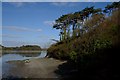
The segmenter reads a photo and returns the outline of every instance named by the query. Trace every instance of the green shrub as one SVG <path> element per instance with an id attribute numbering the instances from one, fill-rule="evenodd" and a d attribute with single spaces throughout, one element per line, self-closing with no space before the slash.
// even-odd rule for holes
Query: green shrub
<path id="1" fill-rule="evenodd" d="M 102 40 L 98 39 L 100 40 L 97 39 L 94 44 L 94 50 L 95 52 L 97 48 L 97 51 L 99 49 L 110 48 L 112 44 L 113 43 L 109 40 Z"/>
<path id="2" fill-rule="evenodd" d="M 69 56 L 72 61 L 76 62 L 77 58 L 77 53 L 74 51 L 73 51 L 69 53 Z"/>

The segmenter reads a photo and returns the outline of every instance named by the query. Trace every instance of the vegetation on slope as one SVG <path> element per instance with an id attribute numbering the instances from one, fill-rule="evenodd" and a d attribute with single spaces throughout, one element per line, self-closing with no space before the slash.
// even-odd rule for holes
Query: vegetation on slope
<path id="1" fill-rule="evenodd" d="M 102 79 L 107 79 L 112 77 L 115 78 L 119 77 L 119 74 L 116 73 L 120 66 L 118 65 L 119 61 L 119 57 L 118 56 L 120 52 L 119 50 L 120 44 L 120 21 L 119 23 L 120 15 L 120 2 L 115 2 L 110 5 L 107 5 L 104 10 L 98 9 L 94 9 L 94 7 L 86 8 L 79 12 L 75 12 L 74 14 L 71 14 L 72 15 L 72 19 L 68 17 L 66 18 L 65 18 L 66 16 L 70 16 L 70 14 L 66 15 L 65 16 L 63 19 L 63 17 L 59 18 L 64 20 L 59 23 L 57 21 L 56 24 L 58 28 L 56 29 L 62 29 L 62 40 L 60 36 L 60 42 L 57 43 L 52 45 L 48 50 L 48 53 L 49 57 L 53 57 L 59 59 L 66 59 L 74 62 L 75 63 L 78 70 L 79 72 L 80 70 L 80 76 L 78 77 L 83 77 L 87 76 L 89 78 L 90 76 L 93 80 L 93 75 L 94 77 L 94 78 L 99 79 L 104 78 Z M 64 21 L 64 23 L 73 21 L 72 26 L 73 27 L 72 32 L 72 36 L 67 37 L 67 34 L 71 32 L 67 31 L 69 29 L 65 29 L 63 28 L 69 27 L 61 23 Z M 62 24 L 63 26 L 59 25 Z M 69 26 L 71 24 L 70 22 Z M 82 20 L 81 18 L 82 16 Z"/>

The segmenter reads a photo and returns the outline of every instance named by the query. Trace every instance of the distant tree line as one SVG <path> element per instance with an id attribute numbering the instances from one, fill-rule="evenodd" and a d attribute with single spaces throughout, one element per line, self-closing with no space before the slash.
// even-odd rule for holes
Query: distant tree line
<path id="1" fill-rule="evenodd" d="M 17 51 L 24 50 L 22 51 L 27 50 L 32 50 L 30 51 L 37 50 L 41 50 L 41 47 L 37 45 L 25 45 L 18 47 L 5 47 L 1 45 L 0 45 L 2 48 L 2 50 L 13 50 L 14 51 L 15 50 Z"/>

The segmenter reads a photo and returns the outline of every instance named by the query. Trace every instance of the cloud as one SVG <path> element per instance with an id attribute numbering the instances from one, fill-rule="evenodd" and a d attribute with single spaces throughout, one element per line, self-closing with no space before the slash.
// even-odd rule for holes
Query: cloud
<path id="1" fill-rule="evenodd" d="M 3 29 L 15 31 L 23 31 L 36 32 L 41 32 L 43 30 L 41 29 L 34 29 L 23 27 L 11 26 L 4 26 Z"/>
<path id="2" fill-rule="evenodd" d="M 120 0 L 2 0 L 2 2 L 118 2 Z"/>
<path id="3" fill-rule="evenodd" d="M 55 38 L 53 37 L 55 36 L 51 35 L 52 36 L 43 34 L 41 35 L 39 35 L 38 38 L 46 39 L 46 40 L 51 38 Z"/>
<path id="4" fill-rule="evenodd" d="M 52 2 L 52 5 L 59 6 L 64 6 L 68 4 L 67 2 Z"/>
<path id="5" fill-rule="evenodd" d="M 53 26 L 55 22 L 53 21 L 44 21 L 43 23 L 50 26 Z"/>
<path id="6" fill-rule="evenodd" d="M 1 34 L 0 37 L 5 38 L 3 37 L 12 38 L 22 38 L 20 36 L 7 34 Z"/>
<path id="7" fill-rule="evenodd" d="M 35 31 L 40 32 L 42 31 L 42 29 L 38 29 Z"/>
<path id="8" fill-rule="evenodd" d="M 20 7 L 24 5 L 26 3 L 20 2 L 10 2 L 12 3 L 8 3 L 17 7 Z"/>
<path id="9" fill-rule="evenodd" d="M 2 45 L 4 46 L 13 47 L 25 45 L 39 45 L 43 44 L 44 45 L 42 41 L 42 43 L 38 42 L 29 42 L 27 41 L 28 42 L 24 41 L 20 40 L 22 41 L 18 40 L 20 41 L 16 40 L 2 40 Z M 42 47 L 42 46 L 41 45 L 41 47 Z"/>
<path id="10" fill-rule="evenodd" d="M 0 29 L 2 29 L 2 26 L 0 26 Z"/>
<path id="11" fill-rule="evenodd" d="M 12 41 L 14 40 L 11 41 L 7 40 L 3 40 L 2 43 L 2 45 L 11 47 L 12 46 L 13 47 L 20 46 L 25 44 L 25 42 L 19 41 Z"/>
<path id="12" fill-rule="evenodd" d="M 74 2 L 79 1 L 81 0 L 3 0 L 3 2 Z"/>
<path id="13" fill-rule="evenodd" d="M 55 6 L 64 6 L 73 7 L 77 5 L 76 2 L 52 2 L 51 4 Z"/>
<path id="14" fill-rule="evenodd" d="M 16 7 L 22 7 L 26 5 L 27 4 L 31 4 L 29 5 L 33 4 L 32 5 L 36 4 L 36 2 L 19 2 L 15 1 L 17 2 L 9 2 L 8 4 L 12 5 Z"/>
<path id="15" fill-rule="evenodd" d="M 76 2 L 80 0 L 78 0 L 51 0 L 54 2 Z"/>

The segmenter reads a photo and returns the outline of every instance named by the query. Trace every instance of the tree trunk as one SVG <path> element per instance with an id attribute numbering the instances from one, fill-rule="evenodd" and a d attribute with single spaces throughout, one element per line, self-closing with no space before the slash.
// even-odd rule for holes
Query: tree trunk
<path id="1" fill-rule="evenodd" d="M 64 41 L 66 38 L 66 27 L 64 27 Z"/>
<path id="2" fill-rule="evenodd" d="M 75 24 L 73 24 L 73 30 L 72 28 L 73 32 L 73 37 L 75 37 Z"/>

